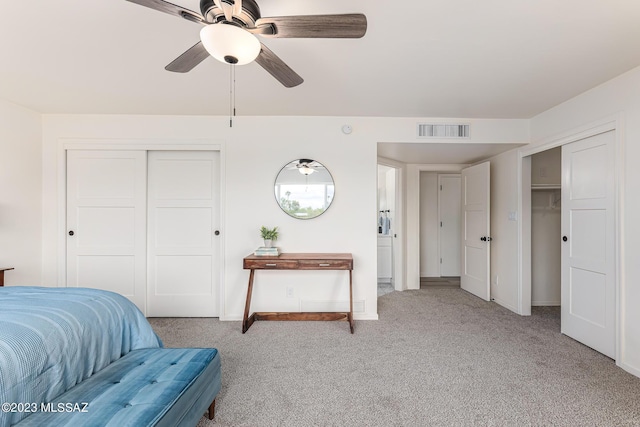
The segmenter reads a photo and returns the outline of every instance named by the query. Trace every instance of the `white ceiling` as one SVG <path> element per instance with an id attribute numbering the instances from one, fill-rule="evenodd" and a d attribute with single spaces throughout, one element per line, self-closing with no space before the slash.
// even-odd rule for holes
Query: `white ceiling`
<path id="1" fill-rule="evenodd" d="M 489 158 L 522 145 L 523 144 L 512 144 L 464 143 L 452 142 L 450 143 L 378 143 L 378 156 L 404 163 L 415 164 L 473 164 Z"/>
<path id="2" fill-rule="evenodd" d="M 263 16 L 363 12 L 368 18 L 368 32 L 363 39 L 344 40 L 296 39 L 267 39 L 263 42 L 306 80 L 301 86 L 287 90 L 255 63 L 237 68 L 236 106 L 239 115 L 256 115 L 529 118 L 615 76 L 640 65 L 640 0 L 407 0 L 403 1 L 339 0 L 258 0 Z M 199 25 L 122 0 L 3 1 L 0 17 L 0 98 L 46 113 L 67 113 L 225 115 L 229 112 L 229 67 L 210 58 L 187 75 L 167 72 L 163 67 L 198 40 Z M 199 12 L 199 0 L 172 0 L 176 4 Z"/>

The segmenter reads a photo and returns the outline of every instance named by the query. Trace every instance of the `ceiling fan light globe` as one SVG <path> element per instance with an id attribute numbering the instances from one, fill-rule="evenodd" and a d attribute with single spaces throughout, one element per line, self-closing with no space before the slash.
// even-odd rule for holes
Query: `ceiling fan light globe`
<path id="1" fill-rule="evenodd" d="M 298 169 L 300 173 L 307 176 L 314 172 L 314 169 L 313 169 L 307 165 L 303 165 Z"/>
<path id="2" fill-rule="evenodd" d="M 235 65 L 242 65 L 247 64 L 255 60 L 261 49 L 261 45 L 257 38 L 252 34 L 237 26 L 225 24 L 210 24 L 201 29 L 200 36 L 201 40 L 205 48 L 209 54 L 219 61 L 224 63 L 235 63 L 228 59 L 230 58 L 236 61 Z"/>

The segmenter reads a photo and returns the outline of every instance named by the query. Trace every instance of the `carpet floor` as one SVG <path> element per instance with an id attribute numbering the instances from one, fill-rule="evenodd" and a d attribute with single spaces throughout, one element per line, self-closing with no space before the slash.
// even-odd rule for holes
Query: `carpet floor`
<path id="1" fill-rule="evenodd" d="M 534 308 L 532 317 L 521 317 L 493 303 L 483 301 L 459 289 L 435 288 L 390 293 L 378 298 L 379 321 L 356 321 L 355 335 L 350 335 L 347 322 L 256 322 L 246 334 L 242 335 L 240 322 L 221 322 L 216 319 L 184 318 L 157 318 L 149 320 L 167 347 L 217 347 L 221 353 L 223 385 L 217 399 L 215 420 L 201 419 L 198 426 L 616 426 L 640 426 L 640 380 L 617 367 L 612 360 L 561 334 L 559 308 Z"/>

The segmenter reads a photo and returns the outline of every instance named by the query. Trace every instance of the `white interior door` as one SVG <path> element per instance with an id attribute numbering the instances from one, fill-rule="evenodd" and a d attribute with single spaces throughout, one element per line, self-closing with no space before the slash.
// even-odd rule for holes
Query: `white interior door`
<path id="1" fill-rule="evenodd" d="M 490 173 L 490 163 L 486 162 L 462 170 L 461 177 L 462 234 L 461 239 L 462 252 L 461 273 L 461 288 L 485 300 L 490 301 Z"/>
<path id="2" fill-rule="evenodd" d="M 460 276 L 461 254 L 461 177 L 457 174 L 439 174 L 439 199 L 438 203 L 440 227 L 439 239 L 440 251 L 440 276 Z"/>
<path id="3" fill-rule="evenodd" d="M 99 288 L 116 292 L 130 298 L 144 313 L 145 309 L 146 282 L 146 151 L 137 151 L 68 150 L 67 158 L 67 286 Z"/>
<path id="4" fill-rule="evenodd" d="M 219 238 L 216 233 L 219 229 L 219 153 L 211 151 L 150 151 L 149 157 L 148 216 L 148 271 L 149 281 L 147 302 L 148 306 L 148 316 L 171 317 L 219 317 L 220 300 L 219 295 L 220 249 Z"/>
<path id="5" fill-rule="evenodd" d="M 561 328 L 563 333 L 610 357 L 615 358 L 615 267 L 614 176 L 614 142 L 615 133 L 611 131 L 562 146 L 562 241 Z"/>

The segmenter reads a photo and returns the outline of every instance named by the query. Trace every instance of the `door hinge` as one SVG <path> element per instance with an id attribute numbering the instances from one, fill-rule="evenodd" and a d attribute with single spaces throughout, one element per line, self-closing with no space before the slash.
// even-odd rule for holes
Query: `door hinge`
<path id="1" fill-rule="evenodd" d="M 440 258 L 440 262 L 442 265 L 442 258 Z"/>
<path id="2" fill-rule="evenodd" d="M 441 184 L 440 186 L 440 191 L 444 190 L 443 189 L 443 187 Z"/>
<path id="3" fill-rule="evenodd" d="M 440 227 L 443 227 L 443 223 L 442 220 L 440 223 Z"/>

